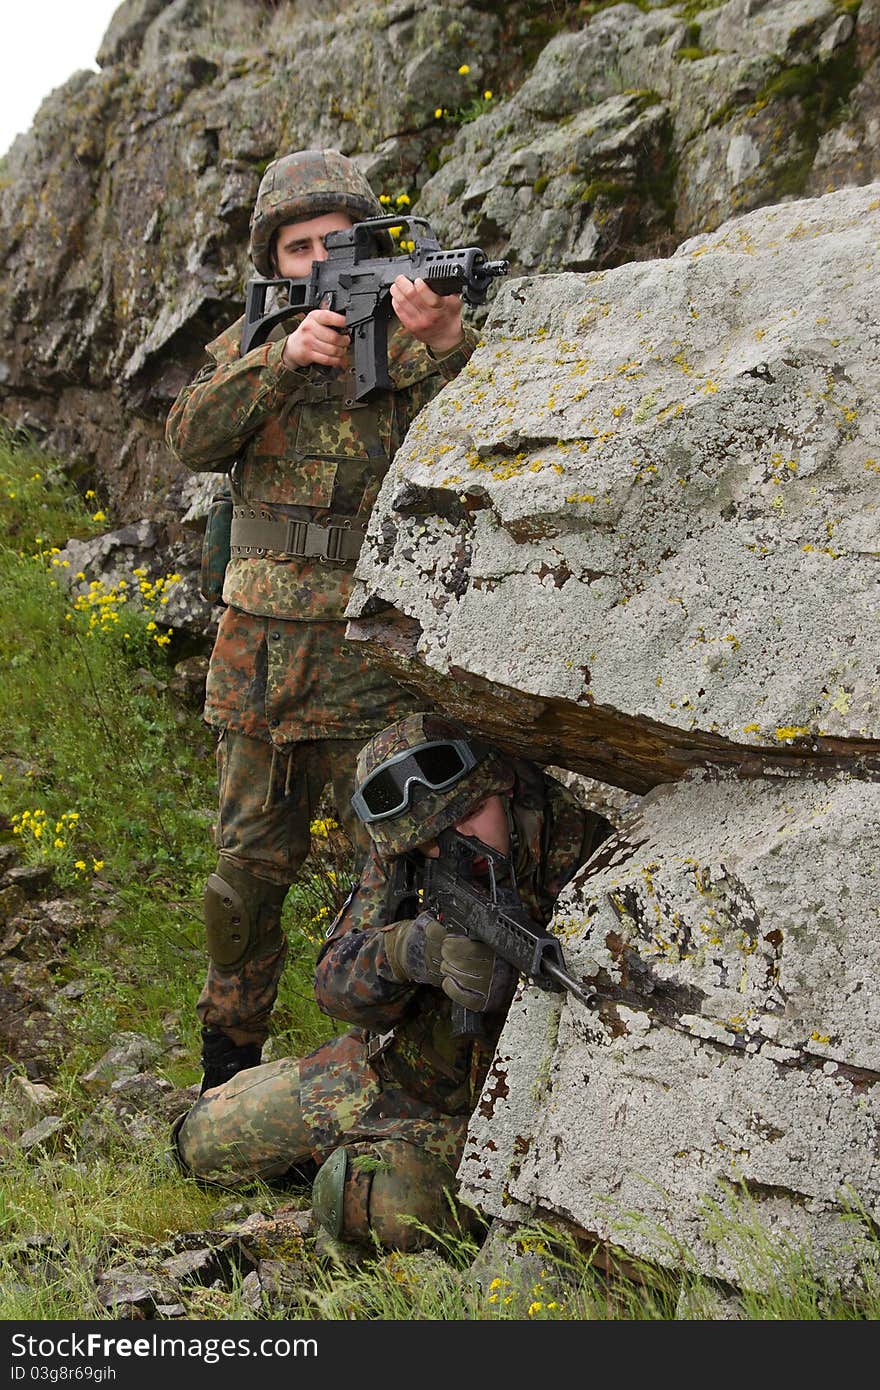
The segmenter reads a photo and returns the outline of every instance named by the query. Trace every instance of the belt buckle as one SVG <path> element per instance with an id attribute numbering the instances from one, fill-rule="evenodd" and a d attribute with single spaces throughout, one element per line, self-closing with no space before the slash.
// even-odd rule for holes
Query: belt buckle
<path id="1" fill-rule="evenodd" d="M 369 1034 L 366 1051 L 367 1059 L 370 1063 L 382 1056 L 389 1048 L 395 1037 L 395 1029 L 393 1028 L 382 1034 Z"/>
<path id="2" fill-rule="evenodd" d="M 285 553 L 301 557 L 307 555 L 308 525 L 305 521 L 290 519 L 287 525 L 287 534 L 285 540 Z"/>
<path id="3" fill-rule="evenodd" d="M 342 546 L 342 538 L 344 534 L 344 528 L 339 526 L 331 526 L 327 528 L 326 537 L 326 541 L 325 558 L 332 561 L 337 561 L 340 557 Z"/>

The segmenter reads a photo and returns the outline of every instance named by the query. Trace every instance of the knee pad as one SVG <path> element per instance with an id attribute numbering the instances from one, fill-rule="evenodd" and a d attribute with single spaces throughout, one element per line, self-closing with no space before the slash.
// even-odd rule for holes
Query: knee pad
<path id="1" fill-rule="evenodd" d="M 209 956 L 213 965 L 222 972 L 240 966 L 250 958 L 279 948 L 282 943 L 281 910 L 288 888 L 261 878 L 221 858 L 206 884 L 204 903 L 204 915 Z"/>
<path id="2" fill-rule="evenodd" d="M 333 1238 L 405 1251 L 420 1250 L 433 1243 L 433 1234 L 461 1226 L 459 1209 L 454 1199 L 455 1175 L 450 1166 L 413 1144 L 400 1140 L 385 1140 L 367 1144 L 351 1145 L 335 1150 L 320 1168 L 312 1188 L 313 1217 Z"/>

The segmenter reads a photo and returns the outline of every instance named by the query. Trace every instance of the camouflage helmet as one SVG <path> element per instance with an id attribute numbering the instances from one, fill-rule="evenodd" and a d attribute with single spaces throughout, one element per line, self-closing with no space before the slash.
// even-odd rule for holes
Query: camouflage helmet
<path id="1" fill-rule="evenodd" d="M 497 749 L 483 743 L 457 722 L 440 715 L 421 713 L 407 716 L 376 734 L 362 748 L 357 761 L 356 784 L 359 791 L 369 776 L 389 760 L 431 741 L 465 740 L 476 759 L 476 764 L 449 788 L 437 791 L 415 781 L 410 788 L 408 805 L 398 814 L 381 820 L 366 822 L 366 827 L 379 853 L 384 857 L 394 857 L 433 839 L 467 815 L 484 798 L 495 793 L 502 794 L 512 790 L 515 780 L 514 766 Z"/>
<path id="2" fill-rule="evenodd" d="M 271 264 L 270 251 L 276 230 L 284 224 L 308 220 L 332 212 L 345 212 L 355 221 L 381 216 L 383 211 L 365 178 L 351 161 L 335 149 L 297 151 L 281 157 L 268 166 L 261 181 L 250 225 L 250 255 L 258 274 L 270 278 L 275 273 Z"/>

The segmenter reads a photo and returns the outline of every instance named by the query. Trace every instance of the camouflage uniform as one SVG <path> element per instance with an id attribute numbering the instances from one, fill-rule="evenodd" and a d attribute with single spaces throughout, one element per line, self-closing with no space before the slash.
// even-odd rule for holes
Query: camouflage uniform
<path id="1" fill-rule="evenodd" d="M 394 860 L 381 849 L 403 843 L 410 849 L 462 818 L 487 795 L 499 791 L 507 802 L 519 894 L 535 921 L 546 924 L 559 891 L 611 829 L 605 819 L 581 808 L 567 789 L 528 761 L 509 762 L 493 750 L 450 794 L 424 799 L 405 814 L 369 827 L 374 844 L 358 885 L 331 929 L 317 960 L 315 993 L 322 1010 L 356 1026 L 300 1060 L 288 1059 L 250 1070 L 203 1096 L 184 1121 L 177 1143 L 185 1166 L 203 1178 L 224 1182 L 280 1177 L 310 1159 L 324 1165 L 316 1181 L 315 1215 L 326 1215 L 327 1204 L 317 1191 L 330 1164 L 338 1165 L 332 1184 L 337 1195 L 335 1234 L 408 1248 L 425 1242 L 423 1234 L 399 1217 L 402 1211 L 437 1231 L 452 1217 L 443 1189 L 452 1190 L 470 1115 L 486 1077 L 507 1010 L 485 1017 L 486 1037 L 477 1041 L 452 1036 L 450 999 L 438 988 L 397 980 L 385 946 L 400 918 L 390 897 Z M 401 751 L 418 731 L 447 730 L 453 726 L 440 716 L 411 716 L 375 737 L 367 747 L 374 759 Z M 376 1160 L 362 1169 L 356 1161 L 362 1154 Z"/>
<path id="2" fill-rule="evenodd" d="M 330 782 L 340 815 L 355 840 L 366 850 L 367 840 L 349 805 L 356 752 L 367 737 L 418 703 L 346 644 L 343 614 L 353 583 L 356 541 L 341 562 L 264 547 L 248 554 L 233 552 L 223 587 L 223 611 L 209 669 L 205 719 L 221 731 L 218 755 L 220 794 L 216 840 L 220 858 L 206 890 L 205 908 L 210 964 L 198 1011 L 209 1036 L 226 1048 L 228 1074 L 258 1060 L 286 951 L 279 921 L 283 900 L 309 849 L 309 828 L 322 788 Z M 393 320 L 387 361 L 394 388 L 368 404 L 352 405 L 349 375 L 315 365 L 290 370 L 281 362 L 285 338 L 302 319 L 295 315 L 275 328 L 267 342 L 240 356 L 241 319 L 207 346 L 210 362 L 181 393 L 167 418 L 166 440 L 177 457 L 194 471 L 234 467 L 232 478 L 241 515 L 340 528 L 337 534 L 361 536 L 389 463 L 417 412 L 464 366 L 477 340 L 468 328 L 461 346 L 437 357 Z M 271 245 L 277 226 L 339 210 L 357 220 L 382 214 L 382 208 L 353 164 L 334 151 L 303 151 L 270 165 L 261 184 L 251 226 L 251 255 L 259 275 L 272 276 Z"/>

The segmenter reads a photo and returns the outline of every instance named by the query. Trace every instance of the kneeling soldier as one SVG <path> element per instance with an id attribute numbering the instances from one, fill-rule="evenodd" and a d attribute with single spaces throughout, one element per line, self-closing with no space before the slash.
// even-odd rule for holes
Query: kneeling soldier
<path id="1" fill-rule="evenodd" d="M 581 808 L 567 789 L 531 762 L 509 758 L 440 715 L 419 714 L 406 717 L 374 736 L 359 753 L 354 809 L 368 829 L 373 844 L 359 883 L 334 923 L 318 958 L 314 990 L 323 1011 L 356 1026 L 301 1059 L 285 1059 L 249 1069 L 204 1094 L 179 1125 L 176 1142 L 185 1169 L 198 1177 L 227 1184 L 258 1178 L 271 1181 L 314 1163 L 321 1165 L 313 1186 L 315 1220 L 337 1238 L 408 1250 L 430 1243 L 426 1230 L 438 1232 L 461 1218 L 451 1197 L 471 1112 L 480 1094 L 517 981 L 516 973 L 487 946 L 451 932 L 420 906 L 419 893 L 428 861 L 439 853 L 437 840 L 452 827 L 504 856 L 521 902 L 535 922 L 546 925 L 559 892 L 612 829 L 604 818 Z M 482 1016 L 482 1034 L 457 1036 L 452 1019 L 458 1005 Z"/>

